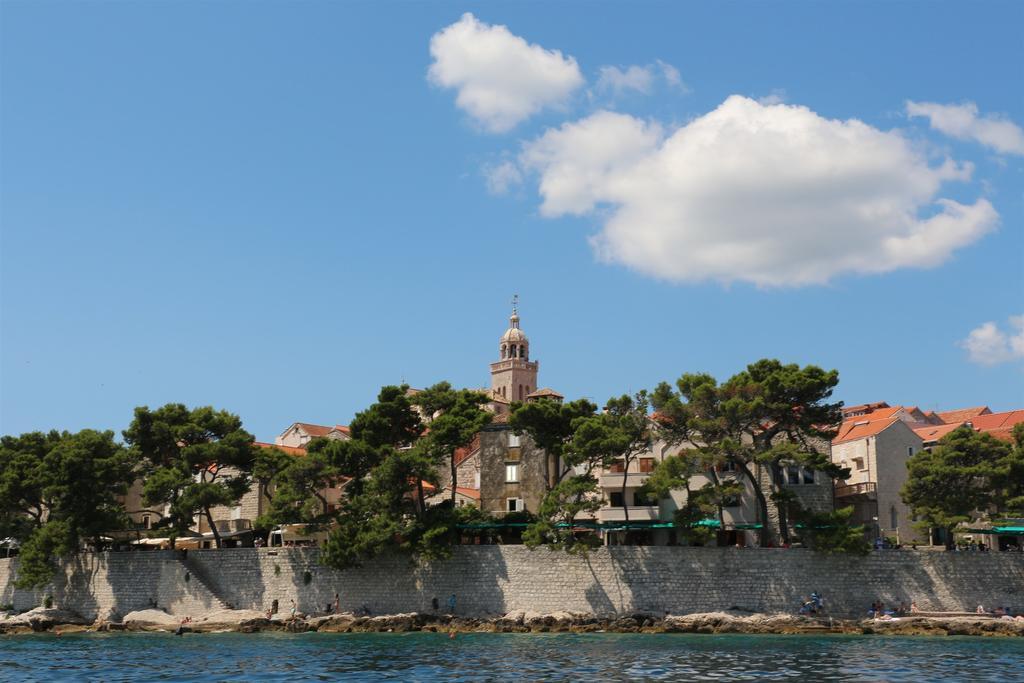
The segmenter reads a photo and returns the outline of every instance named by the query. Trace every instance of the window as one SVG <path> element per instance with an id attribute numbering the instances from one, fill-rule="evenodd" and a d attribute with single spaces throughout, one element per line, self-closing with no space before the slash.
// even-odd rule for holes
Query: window
<path id="1" fill-rule="evenodd" d="M 623 473 L 625 470 L 623 462 L 619 461 L 611 464 L 608 469 L 609 473 Z"/>
<path id="2" fill-rule="evenodd" d="M 654 467 L 654 458 L 639 458 L 639 471 L 643 473 L 648 473 L 653 471 Z"/>
<path id="3" fill-rule="evenodd" d="M 858 470 L 862 470 L 866 469 L 865 466 L 865 462 L 863 458 L 853 458 L 853 464 L 854 468 Z"/>
<path id="4" fill-rule="evenodd" d="M 815 484 L 815 474 L 813 470 L 803 468 L 803 484 Z"/>
<path id="5" fill-rule="evenodd" d="M 519 463 L 506 463 L 506 483 L 514 483 L 519 481 Z"/>
<path id="6" fill-rule="evenodd" d="M 521 499 L 515 498 L 506 498 L 506 508 L 507 512 L 515 512 L 520 511 L 524 509 L 522 503 Z"/>
<path id="7" fill-rule="evenodd" d="M 634 494 L 634 506 L 657 506 L 658 504 L 657 498 L 653 494 L 640 491 L 636 491 Z"/>
<path id="8" fill-rule="evenodd" d="M 611 492 L 609 496 L 609 503 L 610 507 L 624 507 L 624 499 L 623 495 L 621 491 L 617 491 L 615 492 Z"/>
<path id="9" fill-rule="evenodd" d="M 145 529 L 151 529 L 151 519 L 149 515 L 144 515 L 143 518 L 143 525 Z"/>
<path id="10" fill-rule="evenodd" d="M 520 435 L 510 432 L 508 436 L 508 446 L 515 448 L 521 446 Z"/>
<path id="11" fill-rule="evenodd" d="M 737 466 L 735 462 L 731 461 L 727 461 L 717 466 L 717 470 L 722 473 L 733 473 L 737 471 Z"/>
<path id="12" fill-rule="evenodd" d="M 914 447 L 912 446 L 908 446 L 908 457 L 914 455 Z"/>
<path id="13" fill-rule="evenodd" d="M 898 528 L 898 513 L 896 508 L 892 505 L 890 512 L 890 521 L 891 523 L 890 528 L 894 530 Z"/>
<path id="14" fill-rule="evenodd" d="M 795 485 L 800 483 L 800 468 L 794 465 L 792 465 L 787 467 L 788 483 L 791 485 Z"/>

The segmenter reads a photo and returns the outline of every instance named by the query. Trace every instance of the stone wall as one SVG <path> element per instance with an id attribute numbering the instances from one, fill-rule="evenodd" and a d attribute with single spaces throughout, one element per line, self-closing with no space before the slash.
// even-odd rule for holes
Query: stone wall
<path id="1" fill-rule="evenodd" d="M 46 596 L 52 596 L 55 606 L 72 610 L 89 619 L 119 617 L 131 611 L 149 608 L 155 603 L 159 608 L 175 614 L 195 614 L 224 606 L 179 558 L 181 554 L 168 551 L 122 553 L 81 553 L 65 563 L 56 580 L 47 588 L 31 591 L 15 589 L 17 558 L 0 559 L 0 604 L 12 604 L 16 610 L 24 610 L 40 605 Z"/>
<path id="2" fill-rule="evenodd" d="M 369 608 L 375 614 L 430 610 L 433 597 L 443 606 L 450 594 L 456 593 L 460 615 L 498 615 L 518 608 L 546 613 L 564 610 L 606 615 L 633 611 L 680 614 L 718 610 L 734 607 L 763 612 L 792 612 L 811 591 L 823 592 L 830 612 L 837 616 L 862 616 L 873 599 L 889 604 L 914 601 L 924 610 L 973 610 L 979 604 L 1024 610 L 1024 554 L 911 551 L 879 551 L 862 558 L 822 555 L 806 550 L 618 546 L 602 548 L 583 557 L 520 546 L 462 546 L 446 561 L 416 568 L 405 558 L 385 558 L 358 569 L 339 572 L 320 566 L 316 549 L 237 549 L 188 551 L 187 567 L 171 551 L 81 555 L 68 565 L 61 585 L 47 589 L 59 605 L 92 617 L 107 610 L 122 614 L 148 605 L 151 598 L 173 613 L 197 614 L 216 601 L 201 582 L 205 580 L 218 599 L 236 608 L 267 609 L 276 598 L 281 611 L 287 611 L 293 598 L 301 612 L 322 611 L 338 592 L 343 609 Z M 44 592 L 29 593 L 13 590 L 12 560 L 0 560 L 0 601 L 23 609 L 39 603 Z M 191 582 L 183 581 L 187 568 L 193 570 Z"/>
<path id="3" fill-rule="evenodd" d="M 487 512 L 503 514 L 507 512 L 507 498 L 521 498 L 526 510 L 536 513 L 545 494 L 547 482 L 547 454 L 535 445 L 527 434 L 519 436 L 520 447 L 509 446 L 509 439 L 513 434 L 509 425 L 497 424 L 488 427 L 480 433 L 480 466 L 481 470 L 480 489 L 481 508 Z M 519 466 L 519 482 L 506 483 L 506 462 L 517 462 Z"/>

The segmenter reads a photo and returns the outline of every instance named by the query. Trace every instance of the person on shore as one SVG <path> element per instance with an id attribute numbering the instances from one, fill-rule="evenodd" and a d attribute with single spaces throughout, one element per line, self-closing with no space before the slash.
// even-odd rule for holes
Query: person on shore
<path id="1" fill-rule="evenodd" d="M 920 611 L 916 601 L 912 601 L 910 605 L 910 612 L 913 613 L 917 613 Z"/>
<path id="2" fill-rule="evenodd" d="M 986 612 L 983 606 L 984 605 L 979 604 L 976 609 L 976 613 L 979 614 L 985 614 Z"/>
<path id="3" fill-rule="evenodd" d="M 290 619 L 293 620 L 296 618 L 297 612 L 297 606 L 293 598 L 290 601 L 291 605 L 290 612 Z"/>
<path id="4" fill-rule="evenodd" d="M 447 604 L 449 614 L 455 615 L 456 610 L 456 603 L 457 601 L 455 593 L 452 593 L 448 599 Z"/>

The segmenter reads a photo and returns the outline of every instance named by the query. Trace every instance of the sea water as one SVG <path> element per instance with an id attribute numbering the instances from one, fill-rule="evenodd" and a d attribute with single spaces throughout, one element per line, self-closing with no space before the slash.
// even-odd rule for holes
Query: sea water
<path id="1" fill-rule="evenodd" d="M 643 680 L 987 681 L 1024 681 L 1024 639 L 943 637 L 687 635 L 677 634 L 460 634 L 452 640 L 447 634 L 421 633 L 391 634 L 235 634 L 194 634 L 118 633 L 114 634 L 24 635 L 0 637 L 0 681 L 249 681 L 362 680 L 440 681 Z"/>

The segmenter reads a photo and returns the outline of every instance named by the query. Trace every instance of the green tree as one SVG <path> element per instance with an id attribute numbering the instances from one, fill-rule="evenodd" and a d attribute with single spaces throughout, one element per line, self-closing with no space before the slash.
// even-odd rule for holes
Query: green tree
<path id="1" fill-rule="evenodd" d="M 607 468 L 614 464 L 622 464 L 622 482 L 620 492 L 623 505 L 624 520 L 628 525 L 630 501 L 625 500 L 630 466 L 638 456 L 651 451 L 653 438 L 652 424 L 648 414 L 649 400 L 646 391 L 641 391 L 633 397 L 626 395 L 608 400 L 603 413 L 595 418 L 602 423 L 604 434 L 599 440 L 598 450 L 607 449 L 600 457 L 602 468 Z"/>
<path id="2" fill-rule="evenodd" d="M 988 434 L 974 432 L 972 428 L 963 426 L 947 434 L 930 450 L 921 450 L 907 460 L 908 478 L 900 494 L 919 521 L 917 526 L 926 531 L 930 528 L 940 528 L 946 530 L 946 548 L 954 548 L 954 530 L 959 523 L 971 521 L 998 500 L 997 486 L 1003 473 L 1001 468 L 1011 454 L 1011 447 Z"/>
<path id="3" fill-rule="evenodd" d="M 57 430 L 48 433 L 33 432 L 15 436 L 3 436 L 0 440 L 0 536 L 12 536 L 21 541 L 27 540 L 33 529 L 43 526 L 46 512 L 51 506 L 43 493 L 51 480 L 45 461 L 46 455 L 64 438 Z"/>
<path id="4" fill-rule="evenodd" d="M 620 462 L 626 472 L 630 463 L 639 454 L 649 450 L 652 436 L 647 410 L 647 392 L 641 392 L 633 397 L 626 395 L 608 400 L 603 412 L 596 414 L 592 403 L 585 401 L 571 403 L 563 410 L 556 410 L 550 405 L 534 408 L 516 406 L 511 423 L 529 433 L 535 442 L 554 449 L 564 474 L 542 499 L 536 521 L 528 527 L 523 537 L 526 544 L 532 546 L 542 544 L 572 552 L 582 551 L 591 545 L 592 535 L 579 537 L 575 531 L 578 517 L 591 515 L 602 507 L 601 490 L 595 473 Z"/>
<path id="5" fill-rule="evenodd" d="M 351 441 L 332 443 L 333 457 L 340 470 L 352 480 L 348 487 L 350 494 L 357 495 L 362 492 L 365 478 L 383 459 L 393 449 L 407 448 L 417 443 L 423 434 L 425 427 L 410 397 L 408 384 L 390 385 L 382 387 L 376 402 L 364 411 L 357 413 L 350 425 Z M 424 506 L 422 485 L 418 482 L 417 487 L 420 506 Z"/>
<path id="6" fill-rule="evenodd" d="M 154 411 L 146 407 L 136 408 L 134 418 L 124 435 L 141 472 L 146 475 L 143 493 L 147 504 L 166 504 L 170 510 L 166 522 L 172 529 L 172 538 L 188 529 L 194 517 L 200 513 L 204 516 L 213 534 L 216 546 L 221 548 L 221 538 L 212 516 L 212 508 L 220 506 L 234 506 L 249 489 L 257 452 L 252 435 L 244 430 L 240 419 L 229 412 L 208 407 L 189 409 L 181 404 L 168 404 Z"/>
<path id="7" fill-rule="evenodd" d="M 423 482 L 436 480 L 437 463 L 420 438 L 425 428 L 408 394 L 408 386 L 383 386 L 376 403 L 358 414 L 350 425 L 351 440 L 318 444 L 339 473 L 351 478 L 346 487 L 346 494 L 334 519 L 334 526 L 321 557 L 325 564 L 337 568 L 357 566 L 381 553 L 394 552 L 416 553 L 426 527 Z M 454 393 L 439 390 L 427 396 L 432 400 L 450 400 Z M 429 414 L 434 414 L 440 409 L 432 405 Z"/>
<path id="8" fill-rule="evenodd" d="M 597 410 L 597 405 L 586 399 L 580 399 L 567 403 L 562 403 L 546 398 L 537 401 L 513 404 L 509 424 L 516 433 L 529 435 L 534 444 L 547 455 L 547 476 L 546 487 L 549 491 L 564 477 L 572 471 L 566 463 L 566 451 L 570 446 L 580 420 L 593 416 Z"/>
<path id="9" fill-rule="evenodd" d="M 4 438 L 0 444 L 0 506 L 5 512 L 6 526 L 16 529 L 23 543 L 16 585 L 27 588 L 43 585 L 52 578 L 58 556 L 77 550 L 83 541 L 90 540 L 96 548 L 102 547 L 102 534 L 124 527 L 125 516 L 117 496 L 124 494 L 133 477 L 130 461 L 123 447 L 114 442 L 112 431 L 101 432 L 87 429 L 74 434 L 51 432 L 45 435 L 36 433 Z M 20 525 L 14 521 L 19 517 L 29 523 Z M 12 480 L 15 476 L 24 477 L 19 484 Z"/>
<path id="10" fill-rule="evenodd" d="M 346 496 L 335 519 L 335 525 L 324 547 L 322 561 L 329 566 L 340 569 L 356 566 L 381 554 L 395 552 L 415 555 L 423 551 L 436 537 L 430 536 L 432 520 L 417 500 L 416 492 L 420 482 L 435 475 L 435 461 L 418 448 L 399 449 L 386 445 L 381 447 L 381 459 L 365 480 L 361 492 Z"/>
<path id="11" fill-rule="evenodd" d="M 710 469 L 699 450 L 690 448 L 665 458 L 656 465 L 643 488 L 659 498 L 668 498 L 673 491 L 682 491 L 685 497 L 683 505 L 675 511 L 674 521 L 678 534 L 685 540 L 702 543 L 709 541 L 715 532 L 703 523 L 711 515 L 717 515 L 719 528 L 724 528 L 723 508 L 734 498 L 743 494 L 743 485 L 731 479 L 719 479 L 713 468 Z M 711 481 L 696 490 L 691 487 L 692 478 L 698 475 L 711 475 Z"/>
<path id="12" fill-rule="evenodd" d="M 254 456 L 252 474 L 252 479 L 257 485 L 259 494 L 268 500 L 272 501 L 278 480 L 281 476 L 293 463 L 297 457 L 276 446 L 258 447 Z"/>
<path id="13" fill-rule="evenodd" d="M 852 525 L 850 520 L 854 511 L 854 507 L 850 506 L 833 511 L 823 512 L 814 512 L 803 510 L 798 512 L 798 526 L 801 539 L 805 545 L 817 551 L 829 554 L 838 553 L 864 555 L 870 551 L 871 545 L 866 539 L 864 525 Z"/>
<path id="14" fill-rule="evenodd" d="M 599 510 L 602 504 L 598 482 L 591 472 L 567 475 L 547 492 L 541 502 L 536 518 L 526 529 L 523 534 L 523 541 L 530 548 L 545 544 L 550 550 L 564 550 L 570 553 L 584 552 L 596 545 L 596 536 L 589 533 L 581 536 L 576 532 L 577 518 L 581 515 L 589 516 Z"/>
<path id="15" fill-rule="evenodd" d="M 685 374 L 676 383 L 676 389 L 663 382 L 652 392 L 652 403 L 658 415 L 659 434 L 672 445 L 688 444 L 700 451 L 700 458 L 713 469 L 716 464 L 731 464 L 748 483 L 756 498 L 762 520 L 761 545 L 767 545 L 776 533 L 784 543 L 789 541 L 789 512 L 799 507 L 786 487 L 786 467 L 796 465 L 820 472 L 831 478 L 842 477 L 846 472 L 830 462 L 826 447 L 834 432 L 832 426 L 841 422 L 841 403 L 828 401 L 838 381 L 838 373 L 813 366 L 784 365 L 776 360 L 760 360 L 720 385 L 708 374 Z M 776 508 L 779 521 L 777 529 L 770 529 L 768 511 L 769 496 Z M 757 470 L 760 466 L 768 473 L 768 494 L 762 487 Z"/>
<path id="16" fill-rule="evenodd" d="M 415 395 L 412 400 L 421 410 L 430 428 L 423 437 L 420 445 L 427 456 L 439 463 L 445 462 L 449 465 L 451 483 L 450 500 L 454 508 L 458 480 L 456 451 L 469 445 L 477 434 L 491 422 L 493 415 L 482 408 L 490 400 L 484 393 L 468 390 L 453 390 L 449 382 L 441 382 Z"/>
<path id="17" fill-rule="evenodd" d="M 1012 433 L 1013 439 L 1011 447 L 1007 449 L 1006 454 L 998 463 L 994 482 L 996 495 L 994 501 L 997 512 L 1000 516 L 1008 516 L 1019 517 L 1024 516 L 1024 423 L 1015 425 Z"/>

